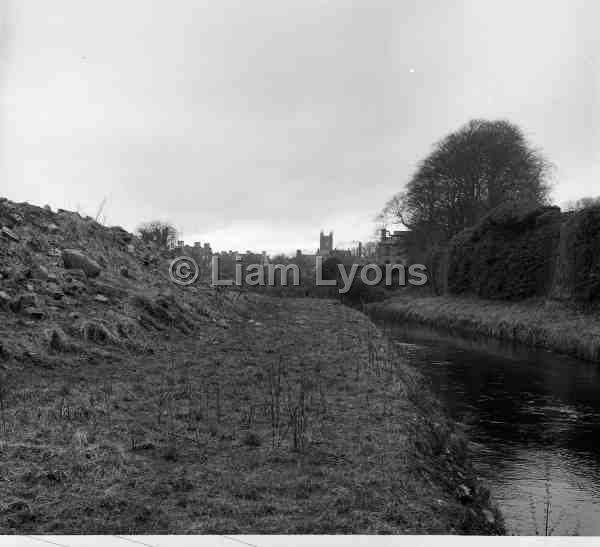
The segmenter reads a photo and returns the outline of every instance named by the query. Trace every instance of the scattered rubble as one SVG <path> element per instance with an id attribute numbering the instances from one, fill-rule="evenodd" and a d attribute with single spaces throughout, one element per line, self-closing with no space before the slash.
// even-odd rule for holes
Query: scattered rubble
<path id="1" fill-rule="evenodd" d="M 25 203 L 13 203 L 1 197 L 0 207 L 0 339 L 5 340 L 15 349 L 14 356 L 36 356 L 24 358 L 27 362 L 44 363 L 49 352 L 76 351 L 84 353 L 93 351 L 93 345 L 113 344 L 123 348 L 148 347 L 162 343 L 155 333 L 177 331 L 185 334 L 213 319 L 221 319 L 222 328 L 227 328 L 223 310 L 232 303 L 219 301 L 209 289 L 199 291 L 174 287 L 167 276 L 170 253 L 143 242 L 120 227 L 104 227 L 90 218 L 84 218 L 77 213 L 61 210 L 54 212 L 48 207 L 38 207 Z M 88 343 L 73 347 L 72 339 L 84 339 Z"/>

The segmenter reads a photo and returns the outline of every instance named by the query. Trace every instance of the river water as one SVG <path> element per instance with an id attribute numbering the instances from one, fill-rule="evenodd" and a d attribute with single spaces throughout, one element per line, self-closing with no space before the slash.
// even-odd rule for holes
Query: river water
<path id="1" fill-rule="evenodd" d="M 600 535 L 600 364 L 589 363 L 545 351 L 487 339 L 475 341 L 419 326 L 394 323 L 385 327 L 405 357 L 422 372 L 454 418 L 466 425 L 478 473 L 489 487 L 504 516 L 509 534 Z"/>

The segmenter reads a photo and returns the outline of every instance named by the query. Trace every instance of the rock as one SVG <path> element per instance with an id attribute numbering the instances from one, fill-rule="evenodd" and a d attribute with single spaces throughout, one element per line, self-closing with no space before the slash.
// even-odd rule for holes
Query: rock
<path id="1" fill-rule="evenodd" d="M 47 242 L 41 239 L 36 237 L 32 237 L 27 243 L 32 250 L 37 253 L 47 252 L 48 248 Z"/>
<path id="2" fill-rule="evenodd" d="M 49 330 L 45 332 L 46 338 L 49 346 L 52 350 L 60 352 L 66 352 L 71 350 L 74 348 L 74 344 L 70 341 L 68 337 L 62 329 L 58 328 L 54 328 Z"/>
<path id="3" fill-rule="evenodd" d="M 71 296 L 78 296 L 87 291 L 86 285 L 81 282 L 74 279 L 68 282 L 63 286 L 63 290 L 64 294 Z"/>
<path id="4" fill-rule="evenodd" d="M 135 248 L 133 244 L 128 244 L 127 247 L 127 252 L 131 254 L 133 254 L 135 252 Z"/>
<path id="5" fill-rule="evenodd" d="M 142 312 L 139 316 L 139 322 L 142 327 L 149 330 L 153 328 L 154 329 L 161 331 L 165 330 L 165 326 L 157 321 L 148 313 Z"/>
<path id="6" fill-rule="evenodd" d="M 11 230 L 7 227 L 5 226 L 3 227 L 2 227 L 0 231 L 1 235 L 8 239 L 13 241 L 15 242 L 19 242 L 19 237 Z"/>
<path id="7" fill-rule="evenodd" d="M 53 273 L 49 273 L 47 279 L 48 282 L 51 283 L 58 283 L 58 277 L 57 275 Z"/>
<path id="8" fill-rule="evenodd" d="M 11 214 L 10 213 L 9 217 L 15 224 L 19 224 L 23 222 L 24 221 L 24 217 L 18 213 L 15 212 Z"/>
<path id="9" fill-rule="evenodd" d="M 457 491 L 457 495 L 458 499 L 462 502 L 467 502 L 472 500 L 473 499 L 471 489 L 467 486 L 463 484 L 462 484 L 458 486 Z"/>
<path id="10" fill-rule="evenodd" d="M 152 264 L 157 264 L 158 260 L 157 256 L 152 253 L 147 253 L 146 252 L 142 258 L 142 261 L 145 266 L 148 266 Z"/>
<path id="11" fill-rule="evenodd" d="M 229 328 L 229 325 L 227 321 L 223 319 L 219 319 L 216 321 L 216 325 L 222 328 Z"/>
<path id="12" fill-rule="evenodd" d="M 17 282 L 24 281 L 26 278 L 25 273 L 25 269 L 21 267 L 16 266 L 14 267 L 6 267 L 1 269 L 2 274 L 5 279 L 11 279 Z"/>
<path id="13" fill-rule="evenodd" d="M 100 266 L 97 262 L 90 258 L 82 252 L 74 249 L 66 249 L 62 251 L 62 256 L 66 269 L 82 269 L 88 277 L 97 277 L 100 273 L 102 268 Z"/>
<path id="14" fill-rule="evenodd" d="M 0 291 L 0 310 L 8 311 L 10 309 L 11 299 L 9 295 L 5 292 L 4 291 Z"/>
<path id="15" fill-rule="evenodd" d="M 54 300 L 62 300 L 64 296 L 64 295 L 63 291 L 59 290 L 55 290 L 51 292 L 51 295 Z"/>
<path id="16" fill-rule="evenodd" d="M 68 272 L 65 277 L 65 280 L 68 282 L 75 280 L 79 281 L 84 282 L 88 279 L 85 273 L 82 269 L 73 269 Z"/>
<path id="17" fill-rule="evenodd" d="M 119 344 L 118 338 L 103 324 L 97 321 L 93 321 L 85 321 L 80 327 L 80 334 L 86 342 L 106 343 Z"/>
<path id="18" fill-rule="evenodd" d="M 25 293 L 18 296 L 12 300 L 10 306 L 13 311 L 17 313 L 29 307 L 35 308 L 38 307 L 38 299 L 36 294 L 32 293 Z"/>
<path id="19" fill-rule="evenodd" d="M 56 224 L 52 223 L 51 223 L 46 226 L 46 231 L 51 234 L 57 233 L 60 229 Z"/>
<path id="20" fill-rule="evenodd" d="M 484 509 L 482 511 L 483 516 L 485 517 L 486 521 L 489 525 L 494 525 L 496 521 L 495 522 L 495 518 L 493 514 L 490 510 Z"/>
<path id="21" fill-rule="evenodd" d="M 46 315 L 45 311 L 39 308 L 35 307 L 29 307 L 25 308 L 24 313 L 31 318 L 36 320 L 40 320 L 45 319 Z"/>
<path id="22" fill-rule="evenodd" d="M 96 301 L 102 303 L 108 303 L 109 301 L 109 300 L 106 296 L 99 294 L 94 297 L 95 302 Z"/>
<path id="23" fill-rule="evenodd" d="M 117 286 L 110 284 L 94 280 L 91 283 L 92 288 L 98 293 L 113 298 L 126 298 L 128 294 L 126 290 Z"/>
<path id="24" fill-rule="evenodd" d="M 127 244 L 131 242 L 133 237 L 132 235 L 120 226 L 116 226 L 110 228 L 110 229 L 114 236 L 116 240 L 122 244 Z"/>
<path id="25" fill-rule="evenodd" d="M 46 204 L 45 206 L 44 204 L 44 209 L 47 211 L 52 212 L 52 209 L 50 205 Z"/>
<path id="26" fill-rule="evenodd" d="M 31 512 L 31 509 L 28 503 L 22 500 L 17 500 L 8 504 L 7 509 L 8 511 L 13 512 Z"/>
<path id="27" fill-rule="evenodd" d="M 40 280 L 47 280 L 49 276 L 48 270 L 45 266 L 41 265 L 34 265 L 29 271 L 29 277 Z"/>
<path id="28" fill-rule="evenodd" d="M 122 267 L 120 270 L 121 275 L 126 278 L 135 280 L 135 278 L 131 273 L 127 267 Z"/>

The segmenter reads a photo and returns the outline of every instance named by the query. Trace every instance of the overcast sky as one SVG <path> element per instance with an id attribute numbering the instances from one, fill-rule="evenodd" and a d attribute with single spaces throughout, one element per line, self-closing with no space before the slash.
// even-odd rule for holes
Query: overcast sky
<path id="1" fill-rule="evenodd" d="M 133 229 L 141 221 L 159 218 L 173 221 L 188 241 L 210 241 L 215 249 L 285 251 L 317 249 L 319 229 L 335 230 L 336 244 L 369 239 L 374 229 L 373 218 L 389 196 L 401 189 L 434 142 L 473 117 L 505 118 L 517 123 L 556 166 L 554 198 L 558 202 L 600 192 L 600 3 L 596 1 L 379 1 L 254 0 L 250 1 L 152 0 L 0 0 L 2 23 L 0 150 L 0 194 L 14 200 L 74 209 L 93 216 L 104 198 L 107 222 Z"/>

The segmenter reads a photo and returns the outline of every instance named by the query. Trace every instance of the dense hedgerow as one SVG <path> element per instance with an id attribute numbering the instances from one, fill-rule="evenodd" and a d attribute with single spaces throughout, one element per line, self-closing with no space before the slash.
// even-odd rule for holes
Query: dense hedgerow
<path id="1" fill-rule="evenodd" d="M 600 206 L 594 206 L 572 214 L 563 226 L 559 251 L 559 257 L 556 275 L 556 285 L 553 292 L 553 296 L 572 299 L 582 303 L 600 303 Z"/>
<path id="2" fill-rule="evenodd" d="M 447 257 L 447 289 L 452 294 L 473 294 L 483 298 L 517 300 L 548 294 L 552 284 L 560 236 L 560 228 L 563 217 L 558 207 L 534 207 L 511 203 L 505 203 L 492 211 L 475 226 L 463 231 L 453 238 L 449 245 Z"/>
<path id="3" fill-rule="evenodd" d="M 426 258 L 425 262 L 428 272 L 428 279 L 430 288 L 433 294 L 438 295 L 442 295 L 448 293 L 448 285 L 447 281 L 448 277 L 448 268 L 449 246 L 437 245 L 431 249 Z"/>

